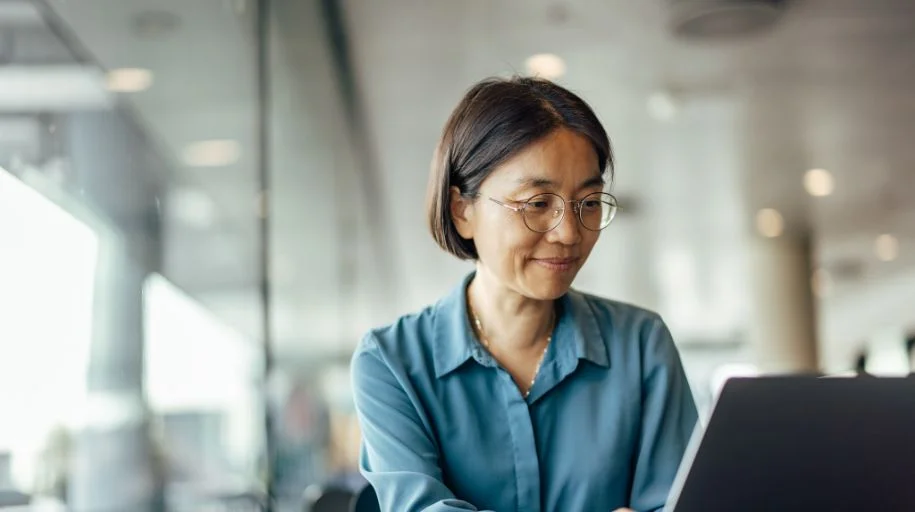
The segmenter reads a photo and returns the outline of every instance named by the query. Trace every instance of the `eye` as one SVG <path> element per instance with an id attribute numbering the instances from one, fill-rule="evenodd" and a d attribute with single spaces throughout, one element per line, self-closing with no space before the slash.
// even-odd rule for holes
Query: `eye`
<path id="1" fill-rule="evenodd" d="M 528 208 L 532 213 L 537 212 L 544 212 L 557 207 L 557 202 L 560 206 L 562 200 L 550 194 L 541 194 L 530 198 L 527 202 Z"/>
<path id="2" fill-rule="evenodd" d="M 545 210 L 549 208 L 550 202 L 545 199 L 537 199 L 528 201 L 528 207 L 535 210 Z"/>

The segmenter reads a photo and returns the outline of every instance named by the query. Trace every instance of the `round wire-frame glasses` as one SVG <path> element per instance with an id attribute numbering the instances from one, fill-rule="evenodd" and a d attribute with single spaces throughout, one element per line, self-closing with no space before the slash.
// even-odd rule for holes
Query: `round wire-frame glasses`
<path id="1" fill-rule="evenodd" d="M 593 231 L 600 231 L 609 225 L 616 216 L 618 209 L 618 204 L 615 196 L 606 192 L 596 192 L 577 200 L 566 200 L 557 194 L 549 193 L 541 193 L 523 201 L 501 201 L 492 197 L 487 198 L 495 203 L 513 211 L 520 213 L 527 228 L 535 232 L 544 233 L 556 228 L 563 220 L 566 209 L 566 204 L 570 204 L 576 213 L 581 224 L 584 228 Z"/>

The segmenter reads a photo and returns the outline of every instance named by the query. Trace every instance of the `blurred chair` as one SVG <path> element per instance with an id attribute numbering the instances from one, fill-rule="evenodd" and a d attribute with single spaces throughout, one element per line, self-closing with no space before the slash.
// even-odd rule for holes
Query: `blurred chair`
<path id="1" fill-rule="evenodd" d="M 304 506 L 304 512 L 350 512 L 351 506 L 356 496 L 352 491 L 336 487 L 329 487 L 321 490 L 317 493 L 307 493 Z"/>
<path id="2" fill-rule="evenodd" d="M 372 486 L 367 484 L 359 491 L 353 500 L 350 512 L 381 512 L 376 492 Z"/>

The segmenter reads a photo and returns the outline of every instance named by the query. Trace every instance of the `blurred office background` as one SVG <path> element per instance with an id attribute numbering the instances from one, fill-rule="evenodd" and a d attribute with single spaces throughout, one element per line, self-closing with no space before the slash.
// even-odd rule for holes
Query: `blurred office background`
<path id="1" fill-rule="evenodd" d="M 423 206 L 430 155 L 448 112 L 472 83 L 488 75 L 540 74 L 571 88 L 593 104 L 615 143 L 621 216 L 607 229 L 576 284 L 579 288 L 660 311 L 677 339 L 700 409 L 707 413 L 722 382 L 729 376 L 776 372 L 906 374 L 911 369 L 915 308 L 915 3 L 907 0 L 470 0 L 0 0 L 0 507 L 29 505 L 36 510 L 302 510 L 329 485 L 357 487 L 358 433 L 348 387 L 348 356 L 365 331 L 437 299 L 471 268 L 438 250 L 425 228 Z"/>

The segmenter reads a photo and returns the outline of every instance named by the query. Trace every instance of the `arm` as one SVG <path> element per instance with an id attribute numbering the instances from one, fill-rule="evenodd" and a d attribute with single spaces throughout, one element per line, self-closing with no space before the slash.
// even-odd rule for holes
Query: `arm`
<path id="1" fill-rule="evenodd" d="M 633 480 L 630 497 L 630 507 L 635 510 L 644 511 L 649 510 L 660 511 L 664 506 L 698 417 L 694 401 L 677 350 L 668 329 L 661 319 L 657 319 L 646 340 L 643 353 L 642 412 L 641 435 L 635 462 Z"/>
<path id="2" fill-rule="evenodd" d="M 383 512 L 443 512 L 478 511 L 473 505 L 457 499 L 442 481 L 442 474 L 439 464 L 439 451 L 427 425 L 418 413 L 415 399 L 399 381 L 383 359 L 374 337 L 369 334 L 353 357 L 351 366 L 355 403 L 363 435 L 363 444 L 360 464 L 362 472 L 375 489 Z"/>

